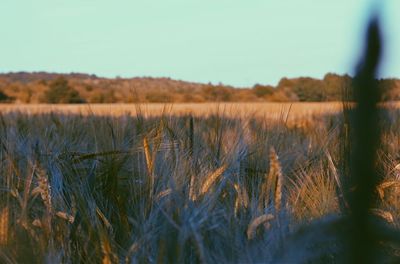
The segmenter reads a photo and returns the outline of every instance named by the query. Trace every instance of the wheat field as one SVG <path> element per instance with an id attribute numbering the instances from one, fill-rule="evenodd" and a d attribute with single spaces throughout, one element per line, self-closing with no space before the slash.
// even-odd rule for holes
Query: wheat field
<path id="1" fill-rule="evenodd" d="M 325 103 L 327 102 L 303 103 L 299 102 L 293 103 L 276 103 L 271 102 L 267 103 L 189 103 L 163 104 L 159 103 L 137 104 L 78 104 L 74 105 L 68 104 L 63 105 L 61 104 L 56 105 L 46 104 L 0 104 L 0 111 L 3 113 L 18 111 L 24 113 L 36 114 L 54 112 L 72 114 L 81 114 L 86 115 L 90 114 L 97 115 L 107 115 L 120 116 L 128 114 L 133 115 L 137 114 L 138 109 L 146 116 L 156 116 L 165 112 L 175 115 L 186 115 L 190 114 L 196 116 L 207 116 L 216 112 L 219 112 L 232 117 L 237 117 L 243 115 L 250 115 L 273 117 L 289 114 L 290 117 L 308 116 L 314 114 L 336 113 L 342 109 L 342 103 L 336 102 Z"/>
<path id="2" fill-rule="evenodd" d="M 345 140 L 347 132 L 341 103 L 273 104 L 85 105 L 2 105 L 0 119 L 0 263 L 311 263 L 336 263 L 344 260 L 346 244 L 342 242 L 341 235 L 351 232 L 342 220 L 346 218 L 346 197 L 342 187 L 346 177 Z M 379 165 L 381 172 L 381 182 L 375 191 L 379 202 L 371 211 L 378 221 L 397 229 L 400 223 L 400 164 L 399 110 L 392 108 L 384 113 L 382 143 L 379 147 Z M 396 261 L 400 256 L 399 248 L 391 244 L 382 244 L 382 261 Z"/>

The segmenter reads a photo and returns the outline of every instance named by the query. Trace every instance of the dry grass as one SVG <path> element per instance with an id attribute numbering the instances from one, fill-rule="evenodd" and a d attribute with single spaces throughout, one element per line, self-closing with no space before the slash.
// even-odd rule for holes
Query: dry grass
<path id="1" fill-rule="evenodd" d="M 19 111 L 23 113 L 35 114 L 48 113 L 52 112 L 69 114 L 98 115 L 107 115 L 120 116 L 128 114 L 134 116 L 138 114 L 142 114 L 146 117 L 157 116 L 164 112 L 179 116 L 191 114 L 200 117 L 208 116 L 216 112 L 220 112 L 229 117 L 236 117 L 245 116 L 250 113 L 259 117 L 267 116 L 269 118 L 281 118 L 287 115 L 291 118 L 297 118 L 305 116 L 337 113 L 343 108 L 340 102 L 320 103 L 319 102 L 313 103 L 307 103 L 192 103 L 160 104 L 156 103 L 146 104 L 91 104 L 69 105 L 26 104 L 0 104 L 0 112 L 5 113 L 12 111 Z M 141 113 L 138 113 L 138 106 L 140 106 Z"/>

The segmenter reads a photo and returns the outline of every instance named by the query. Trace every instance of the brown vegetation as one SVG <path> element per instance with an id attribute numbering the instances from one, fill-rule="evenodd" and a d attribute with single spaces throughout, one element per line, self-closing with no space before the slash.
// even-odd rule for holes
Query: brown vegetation
<path id="1" fill-rule="evenodd" d="M 322 103 L 316 102 L 307 103 L 303 102 L 287 103 L 277 103 L 267 102 L 265 103 L 171 103 L 167 104 L 159 103 L 133 104 L 79 104 L 75 105 L 69 104 L 60 104 L 56 105 L 44 104 L 0 104 L 0 113 L 4 113 L 16 112 L 32 114 L 47 114 L 51 113 L 64 114 L 77 114 L 87 116 L 95 115 L 96 116 L 112 116 L 117 117 L 129 115 L 132 116 L 142 115 L 146 117 L 156 117 L 161 115 L 166 112 L 175 116 L 183 116 L 190 115 L 198 117 L 206 117 L 218 113 L 224 117 L 233 118 L 237 118 L 247 116 L 251 116 L 255 118 L 261 118 L 277 120 L 285 118 L 287 126 L 292 128 L 306 127 L 313 123 L 311 117 L 318 120 L 324 115 L 335 114 L 341 111 L 342 107 L 341 103 L 337 102 Z M 391 107 L 398 107 L 398 104 L 392 102 Z"/>
<path id="2" fill-rule="evenodd" d="M 0 102 L 33 103 L 135 103 L 141 102 L 162 103 L 173 102 L 177 103 L 186 102 L 276 102 L 319 101 L 341 101 L 341 91 L 349 88 L 352 82 L 352 78 L 346 75 L 326 74 L 322 80 L 305 77 L 292 79 L 282 78 L 276 87 L 258 84 L 247 88 L 237 88 L 221 84 L 216 85 L 186 82 L 174 80 L 167 78 L 117 78 L 113 79 L 101 78 L 94 75 L 74 74 L 28 73 L 21 72 L 17 73 L 0 74 Z M 400 100 L 400 79 L 382 79 L 377 81 L 383 91 L 383 100 Z"/>

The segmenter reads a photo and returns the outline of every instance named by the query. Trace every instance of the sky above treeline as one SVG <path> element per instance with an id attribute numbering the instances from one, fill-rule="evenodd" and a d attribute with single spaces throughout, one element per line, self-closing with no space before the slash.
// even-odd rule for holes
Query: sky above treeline
<path id="1" fill-rule="evenodd" d="M 381 77 L 400 77 L 400 0 L 373 1 L 365 0 L 200 0 L 0 0 L 0 72 L 20 71 L 79 72 L 94 74 L 105 77 L 133 77 L 138 76 L 169 77 L 188 81 L 222 83 L 240 87 L 251 86 L 258 83 L 275 85 L 282 77 L 307 76 L 321 78 L 328 72 L 352 74 L 355 63 L 360 54 L 367 19 L 372 10 L 379 8 L 383 16 L 385 44 L 385 59 L 381 69 Z"/>

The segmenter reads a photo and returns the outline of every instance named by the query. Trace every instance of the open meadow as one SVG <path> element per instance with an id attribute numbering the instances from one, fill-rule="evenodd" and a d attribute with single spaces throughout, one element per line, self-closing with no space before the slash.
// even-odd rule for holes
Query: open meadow
<path id="1" fill-rule="evenodd" d="M 335 263 L 344 261 L 346 254 L 344 238 L 351 230 L 344 220 L 348 211 L 346 184 L 349 169 L 348 118 L 342 111 L 342 103 L 247 104 L 104 105 L 0 105 L 0 263 L 293 263 Z M 382 109 L 382 131 L 378 159 L 380 183 L 375 192 L 378 202 L 371 212 L 377 222 L 398 230 L 400 222 L 400 135 L 400 113 L 396 107 Z M 396 244 L 381 243 L 381 260 L 390 262 L 400 258 L 400 249 Z"/>

